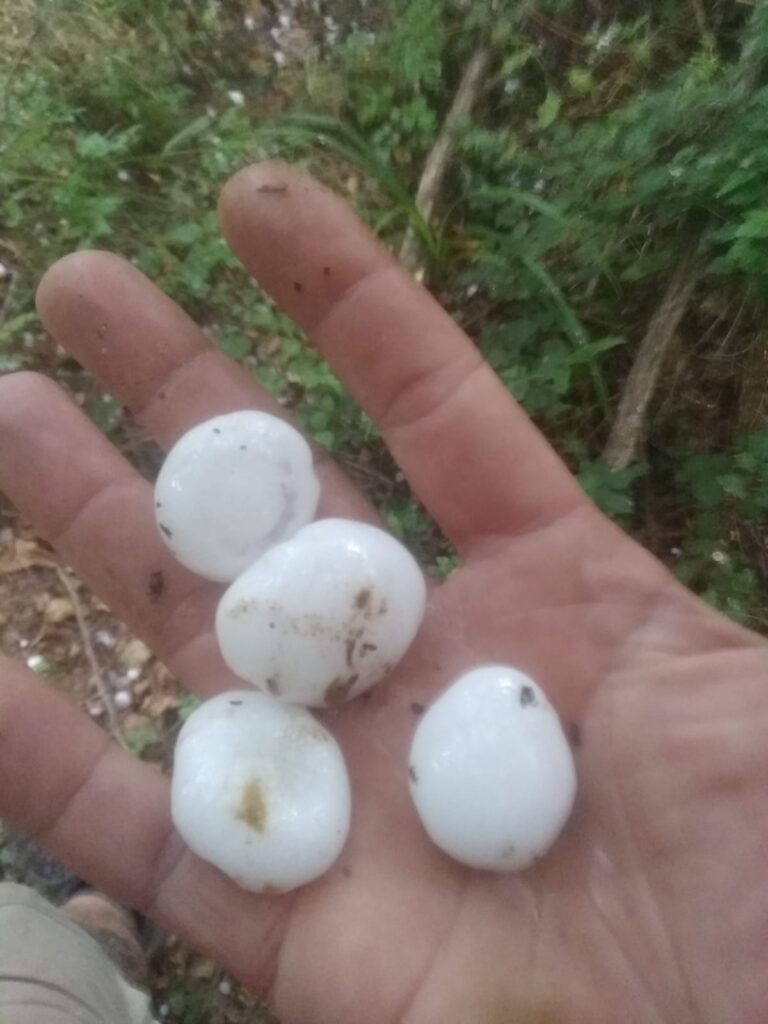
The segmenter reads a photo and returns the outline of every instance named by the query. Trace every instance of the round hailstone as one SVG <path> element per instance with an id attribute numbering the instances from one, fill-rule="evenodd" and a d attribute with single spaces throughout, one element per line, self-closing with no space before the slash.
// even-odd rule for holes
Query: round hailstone
<path id="1" fill-rule="evenodd" d="M 310 446 L 293 427 L 272 415 L 256 411 L 240 411 L 210 419 L 187 432 L 170 450 L 155 484 L 155 504 L 158 527 L 169 548 L 183 565 L 200 575 L 216 581 L 231 582 L 272 545 L 288 537 L 314 517 L 319 496 L 319 483 L 313 469 Z"/>
<path id="2" fill-rule="evenodd" d="M 419 815 L 431 839 L 448 855 L 474 868 L 516 871 L 527 867 L 546 852 L 558 837 L 570 814 L 576 791 L 576 774 L 571 750 L 557 715 L 541 689 L 529 677 L 512 668 L 491 665 L 468 672 L 451 685 L 425 713 L 416 730 L 410 754 L 410 790 Z"/>
<path id="3" fill-rule="evenodd" d="M 187 844 L 197 855 L 216 866 L 244 888 L 261 892 L 284 891 L 309 882 L 326 871 L 339 855 L 348 834 L 350 815 L 350 786 L 343 756 L 333 736 L 303 708 L 286 705 L 267 695 L 249 690 L 226 692 L 202 704 L 185 722 L 176 744 L 171 794 L 173 823 Z"/>
<path id="4" fill-rule="evenodd" d="M 216 630 L 223 659 L 238 676 L 284 700 L 311 706 L 332 706 L 360 694 L 385 676 L 402 657 L 418 631 L 424 612 L 426 590 L 423 575 L 410 553 L 388 533 L 369 525 L 342 519 L 325 519 L 305 527 L 292 538 L 272 548 L 234 582 L 221 599 L 216 616 Z"/>

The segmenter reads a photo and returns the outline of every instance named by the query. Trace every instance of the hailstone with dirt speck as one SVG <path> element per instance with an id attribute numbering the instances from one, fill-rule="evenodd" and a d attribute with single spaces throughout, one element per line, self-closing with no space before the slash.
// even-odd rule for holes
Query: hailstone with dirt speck
<path id="1" fill-rule="evenodd" d="M 451 685 L 425 713 L 416 730 L 409 758 L 410 790 L 419 815 L 429 836 L 446 854 L 471 867 L 501 871 L 521 871 L 543 855 L 556 840 L 570 815 L 576 792 L 576 775 L 572 753 L 557 714 L 539 686 L 522 672 L 503 666 L 488 666 L 471 670 Z"/>
<path id="2" fill-rule="evenodd" d="M 211 580 L 231 582 L 272 545 L 290 536 L 314 518 L 319 496 L 319 482 L 313 469 L 311 449 L 299 432 L 281 419 L 259 411 L 244 410 L 216 417 L 191 428 L 171 449 L 160 471 L 155 487 L 155 505 L 158 528 L 166 543 L 182 565 Z"/>
<path id="3" fill-rule="evenodd" d="M 286 701 L 312 706 L 332 706 L 357 696 L 382 679 L 403 656 L 416 635 L 424 614 L 426 590 L 423 574 L 412 555 L 391 535 L 371 525 L 342 519 L 323 519 L 303 528 L 290 539 L 270 549 L 226 590 L 217 609 L 216 631 L 223 658 L 236 675 Z"/>
<path id="4" fill-rule="evenodd" d="M 171 790 L 173 822 L 190 849 L 248 890 L 264 892 L 286 891 L 307 883 L 324 873 L 339 856 L 348 834 L 350 818 L 350 786 L 343 755 L 334 738 L 306 709 L 281 703 L 268 695 L 251 690 L 225 692 L 202 704 L 186 721 L 177 739 Z"/>

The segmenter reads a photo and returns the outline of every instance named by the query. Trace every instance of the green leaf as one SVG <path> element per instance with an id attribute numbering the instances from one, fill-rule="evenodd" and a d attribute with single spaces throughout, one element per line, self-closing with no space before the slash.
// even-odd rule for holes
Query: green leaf
<path id="1" fill-rule="evenodd" d="M 539 126 L 543 129 L 550 127 L 557 119 L 561 106 L 561 98 L 557 92 L 550 90 L 547 94 L 546 98 L 537 110 L 537 118 Z"/>
<path id="2" fill-rule="evenodd" d="M 201 705 L 202 701 L 196 695 L 189 693 L 185 693 L 181 698 L 178 713 L 179 719 L 183 722 Z"/>
<path id="3" fill-rule="evenodd" d="M 595 82 L 591 73 L 587 68 L 575 67 L 568 71 L 568 82 L 575 93 L 582 96 L 591 93 L 595 88 Z"/>
<path id="4" fill-rule="evenodd" d="M 622 345 L 626 343 L 626 338 L 621 336 L 608 337 L 583 344 L 570 355 L 570 365 L 591 364 L 601 354 Z"/>
<path id="5" fill-rule="evenodd" d="M 163 155 L 171 154 L 185 143 L 201 135 L 211 126 L 213 119 L 210 115 L 206 114 L 193 120 L 169 139 L 163 147 L 161 151 Z"/>
<path id="6" fill-rule="evenodd" d="M 504 59 L 499 73 L 501 78 L 507 78 L 525 66 L 536 53 L 536 47 L 532 44 L 525 44 L 519 46 L 511 53 L 507 55 Z"/>
<path id="7" fill-rule="evenodd" d="M 104 395 L 86 401 L 84 407 L 85 412 L 102 432 L 108 435 L 115 429 L 122 417 L 122 407 L 112 396 Z"/>
<path id="8" fill-rule="evenodd" d="M 23 313 L 11 318 L 0 327 L 0 347 L 8 346 L 14 342 L 18 333 L 22 331 L 32 324 L 39 322 L 36 313 L 32 312 Z"/>
<path id="9" fill-rule="evenodd" d="M 229 356 L 234 359 L 241 359 L 250 354 L 252 347 L 251 340 L 241 332 L 234 328 L 224 328 L 218 334 L 217 341 L 219 348 Z"/>

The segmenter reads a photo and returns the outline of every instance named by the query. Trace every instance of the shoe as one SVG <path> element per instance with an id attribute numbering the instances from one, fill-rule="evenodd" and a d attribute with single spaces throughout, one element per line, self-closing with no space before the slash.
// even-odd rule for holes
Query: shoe
<path id="1" fill-rule="evenodd" d="M 148 990 L 148 961 L 140 940 L 135 918 L 131 913 L 101 893 L 91 889 L 83 889 L 67 901 L 61 908 L 66 916 L 94 938 L 130 984 L 144 990 Z"/>

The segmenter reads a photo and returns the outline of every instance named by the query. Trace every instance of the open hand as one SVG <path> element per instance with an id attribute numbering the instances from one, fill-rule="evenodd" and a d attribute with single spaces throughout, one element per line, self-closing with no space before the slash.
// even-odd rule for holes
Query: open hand
<path id="1" fill-rule="evenodd" d="M 270 1000 L 286 1024 L 758 1024 L 768 1020 L 768 645 L 708 609 L 593 507 L 460 330 L 335 197 L 300 173 L 273 163 L 243 170 L 226 187 L 220 208 L 224 233 L 249 270 L 303 328 L 381 431 L 414 490 L 460 551 L 461 567 L 432 594 L 421 637 L 390 679 L 361 700 L 324 715 L 346 752 L 353 786 L 353 831 L 338 864 L 320 881 L 286 896 L 250 896 L 187 851 L 170 823 L 167 780 L 117 747 L 105 733 L 18 664 L 3 662 L 0 683 L 0 813 L 97 886 L 184 936 Z M 220 590 L 176 565 L 155 532 L 151 488 L 52 382 L 31 373 L 0 380 L 0 486 L 70 564 L 189 687 L 204 696 L 234 684 L 217 651 L 211 623 Z M 573 738 L 580 784 L 574 816 L 552 852 L 520 876 L 474 872 L 448 860 L 426 839 L 408 796 L 407 752 L 420 708 L 465 669 L 492 661 L 514 665 L 532 674 L 546 689 Z M 38 302 L 45 325 L 165 447 L 199 420 L 237 408 L 281 408 L 129 263 L 103 253 L 77 253 L 54 265 L 42 282 Z M 318 455 L 323 494 L 320 513 L 375 520 L 375 513 L 333 464 Z"/>

